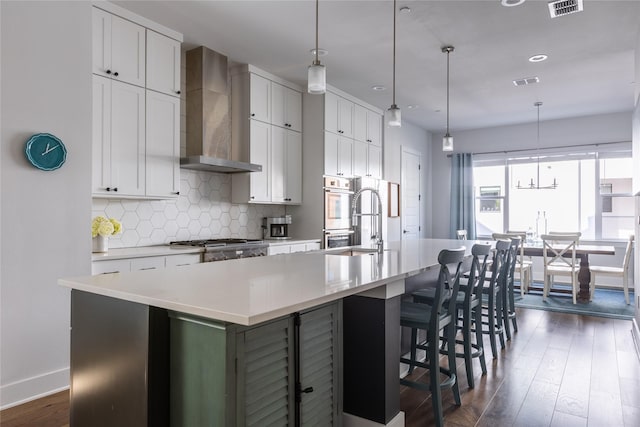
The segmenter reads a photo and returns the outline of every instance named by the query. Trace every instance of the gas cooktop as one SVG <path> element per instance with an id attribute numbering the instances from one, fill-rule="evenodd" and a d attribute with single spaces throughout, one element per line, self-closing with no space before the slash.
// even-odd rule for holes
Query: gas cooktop
<path id="1" fill-rule="evenodd" d="M 227 239 L 202 239 L 198 240 L 176 241 L 170 242 L 170 246 L 171 245 L 195 246 L 200 247 L 226 247 L 230 246 L 243 245 L 262 244 L 264 240 L 256 239 L 249 239 L 229 238 Z"/>

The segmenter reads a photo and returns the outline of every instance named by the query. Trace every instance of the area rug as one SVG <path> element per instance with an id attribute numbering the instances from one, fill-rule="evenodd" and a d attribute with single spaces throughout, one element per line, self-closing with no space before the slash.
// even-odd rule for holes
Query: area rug
<path id="1" fill-rule="evenodd" d="M 627 305 L 624 299 L 623 291 L 619 290 L 600 289 L 596 289 L 594 300 L 588 303 L 578 303 L 574 305 L 570 294 L 550 294 L 547 298 L 546 302 L 542 300 L 542 293 L 538 291 L 533 291 L 521 297 L 518 290 L 515 297 L 515 303 L 516 307 L 526 308 L 569 313 L 629 320 L 633 319 L 635 308 L 633 304 L 634 298 L 633 290 L 629 292 L 630 300 L 633 305 Z"/>

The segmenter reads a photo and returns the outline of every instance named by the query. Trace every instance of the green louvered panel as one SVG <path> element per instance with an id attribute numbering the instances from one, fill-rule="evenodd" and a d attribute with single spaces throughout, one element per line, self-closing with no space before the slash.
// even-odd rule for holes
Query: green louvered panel
<path id="1" fill-rule="evenodd" d="M 304 427 L 337 425 L 337 364 L 337 306 L 333 304 L 301 315 L 300 338 L 300 381 L 302 389 L 313 387 L 313 393 L 302 393 L 301 410 L 301 423 Z"/>
<path id="2" fill-rule="evenodd" d="M 242 357 L 239 353 L 239 379 L 242 379 L 242 387 L 238 390 L 243 394 L 239 400 L 242 404 L 244 422 L 240 419 L 242 425 L 249 426 L 288 426 L 293 415 L 292 376 L 293 363 L 292 358 L 292 319 L 284 319 L 260 327 L 248 330 L 243 333 Z"/>

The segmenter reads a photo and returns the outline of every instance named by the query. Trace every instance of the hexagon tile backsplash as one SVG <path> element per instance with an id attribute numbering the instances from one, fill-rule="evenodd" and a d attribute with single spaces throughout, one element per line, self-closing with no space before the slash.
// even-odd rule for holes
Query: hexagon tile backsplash
<path id="1" fill-rule="evenodd" d="M 285 213 L 284 207 L 275 205 L 231 204 L 231 175 L 185 170 L 181 169 L 180 196 L 173 200 L 92 199 L 92 217 L 100 215 L 120 220 L 122 224 L 122 233 L 110 237 L 109 246 L 113 248 L 156 245 L 178 240 L 217 238 L 262 238 L 262 218 L 266 216 L 279 216 Z"/>

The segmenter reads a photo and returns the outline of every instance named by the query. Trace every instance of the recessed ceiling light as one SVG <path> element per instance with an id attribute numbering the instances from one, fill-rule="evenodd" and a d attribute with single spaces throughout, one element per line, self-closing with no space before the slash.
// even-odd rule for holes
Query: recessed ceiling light
<path id="1" fill-rule="evenodd" d="M 326 49 L 318 48 L 318 56 L 325 56 L 329 53 L 328 52 Z M 315 56 L 316 52 L 316 49 L 314 48 L 310 50 L 311 55 Z"/>
<path id="2" fill-rule="evenodd" d="M 402 13 L 403 13 L 407 14 L 411 12 L 411 8 L 407 6 L 403 6 L 398 10 Z"/>
<path id="3" fill-rule="evenodd" d="M 540 62 L 544 61 L 549 57 L 545 54 L 537 54 L 532 56 L 528 59 L 529 61 L 530 62 Z"/>
<path id="4" fill-rule="evenodd" d="M 442 111 L 439 109 L 433 110 L 437 113 L 440 113 Z"/>
<path id="5" fill-rule="evenodd" d="M 510 7 L 517 6 L 523 4 L 525 0 L 501 0 L 501 4 L 506 7 Z"/>
<path id="6" fill-rule="evenodd" d="M 419 108 L 419 105 L 415 104 L 410 104 L 412 105 L 407 105 L 407 109 L 415 109 Z"/>
<path id="7" fill-rule="evenodd" d="M 386 87 L 382 85 L 375 85 L 371 87 L 372 90 L 377 91 L 382 91 L 386 90 Z"/>

